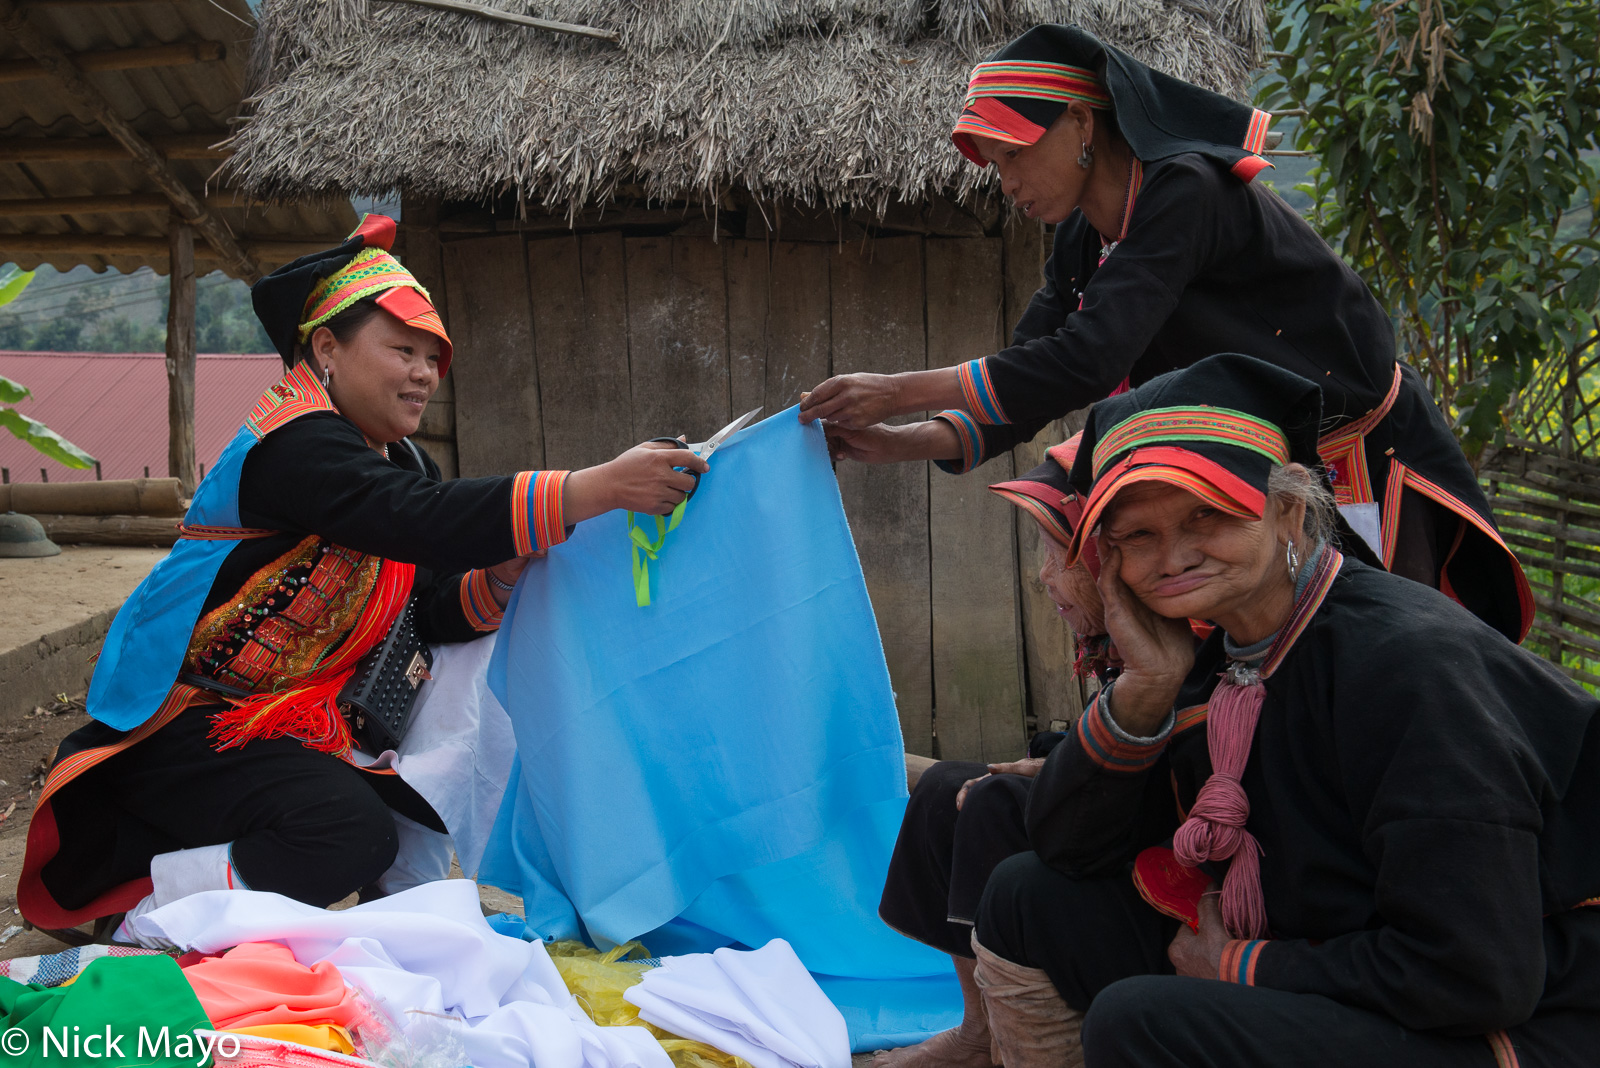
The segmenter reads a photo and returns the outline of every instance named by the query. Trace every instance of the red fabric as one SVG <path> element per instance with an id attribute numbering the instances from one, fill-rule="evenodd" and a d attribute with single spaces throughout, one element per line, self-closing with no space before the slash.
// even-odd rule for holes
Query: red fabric
<path id="1" fill-rule="evenodd" d="M 441 346 L 439 365 L 439 372 L 441 377 L 448 372 L 453 353 L 453 346 L 445 330 L 440 316 L 435 308 L 423 294 L 414 288 L 403 286 L 387 290 L 375 299 L 375 303 L 410 326 L 430 332 L 439 337 Z"/>
<path id="2" fill-rule="evenodd" d="M 387 251 L 392 249 L 397 232 L 397 225 L 394 219 L 383 214 L 365 214 L 360 224 L 351 236 L 363 236 L 365 247 L 376 247 Z"/>
<path id="3" fill-rule="evenodd" d="M 1134 867 L 1134 879 L 1136 887 L 1146 902 L 1159 911 L 1182 921 L 1193 930 L 1198 930 L 1200 899 L 1212 883 L 1205 871 L 1182 864 L 1171 849 L 1164 847 L 1149 847 L 1137 856 Z"/>
<path id="4" fill-rule="evenodd" d="M 350 1029 L 361 1021 L 363 1013 L 336 967 L 327 961 L 308 967 L 296 961 L 289 949 L 277 943 L 244 943 L 217 957 L 206 958 L 184 969 L 184 974 L 216 1029 L 293 1023 L 298 1024 L 333 1023 Z"/>
<path id="5" fill-rule="evenodd" d="M 1263 170 L 1273 165 L 1260 156 L 1251 155 L 1243 158 L 1238 161 L 1230 168 L 1231 172 L 1243 182 L 1247 184 Z"/>

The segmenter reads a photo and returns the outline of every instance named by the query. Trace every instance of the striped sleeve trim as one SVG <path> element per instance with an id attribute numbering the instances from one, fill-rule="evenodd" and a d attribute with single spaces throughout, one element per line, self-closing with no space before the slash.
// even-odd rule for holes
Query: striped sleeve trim
<path id="1" fill-rule="evenodd" d="M 938 461 L 940 467 L 952 473 L 961 474 L 973 470 L 987 458 L 983 451 L 983 440 L 978 426 L 969 413 L 958 410 L 947 410 L 936 416 L 950 424 L 955 430 L 960 443 L 962 454 L 960 461 Z"/>
<path id="2" fill-rule="evenodd" d="M 1010 422 L 1000 405 L 987 369 L 986 358 L 979 358 L 957 367 L 958 377 L 968 410 L 979 423 L 990 425 L 1006 424 Z"/>
<path id="3" fill-rule="evenodd" d="M 1175 736 L 1195 727 L 1204 725 L 1207 721 L 1209 705 L 1203 704 L 1179 710 L 1176 714 L 1174 728 L 1171 735 Z"/>
<path id="4" fill-rule="evenodd" d="M 1120 738 L 1112 728 L 1101 692 L 1095 696 L 1089 709 L 1079 718 L 1076 729 L 1082 748 L 1098 765 L 1109 771 L 1132 773 L 1146 770 L 1158 760 L 1166 745 L 1167 735 L 1147 743 L 1136 743 Z"/>
<path id="5" fill-rule="evenodd" d="M 499 628 L 503 617 L 503 610 L 494 599 L 493 593 L 486 571 L 482 569 L 474 569 L 463 575 L 460 588 L 460 598 L 463 615 L 469 624 L 476 630 L 482 632 L 493 632 Z"/>
<path id="6" fill-rule="evenodd" d="M 564 486 L 570 471 L 542 471 L 538 472 L 520 472 L 514 478 L 512 497 L 512 523 L 514 543 L 518 556 L 549 548 L 566 540 L 567 529 L 564 517 Z"/>
<path id="7" fill-rule="evenodd" d="M 1224 981 L 1245 985 L 1255 985 L 1255 972 L 1262 948 L 1266 944 L 1266 940 L 1231 940 L 1224 947 L 1219 964 L 1218 977 Z"/>

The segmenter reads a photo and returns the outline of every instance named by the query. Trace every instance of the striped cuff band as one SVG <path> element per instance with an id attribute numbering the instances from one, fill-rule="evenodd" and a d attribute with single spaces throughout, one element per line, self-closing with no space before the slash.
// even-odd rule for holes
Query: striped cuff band
<path id="1" fill-rule="evenodd" d="M 1006 424 L 1010 422 L 1000 405 L 987 369 L 986 358 L 980 358 L 961 365 L 957 368 L 959 382 L 969 411 L 979 423 L 990 425 Z"/>
<path id="2" fill-rule="evenodd" d="M 512 497 L 512 523 L 514 543 L 517 555 L 524 555 L 549 548 L 567 539 L 563 498 L 565 482 L 570 475 L 569 471 L 542 471 L 538 472 L 520 472 L 515 476 Z"/>
<path id="3" fill-rule="evenodd" d="M 1126 773 L 1134 773 L 1146 770 L 1158 760 L 1166 745 L 1172 722 L 1170 715 L 1161 732 L 1150 740 L 1136 740 L 1116 726 L 1107 708 L 1107 690 L 1096 695 L 1090 706 L 1079 719 L 1075 729 L 1081 746 L 1091 759 L 1105 770 Z"/>
<path id="4" fill-rule="evenodd" d="M 935 461 L 942 469 L 954 474 L 962 474 L 974 469 L 987 458 L 983 452 L 983 441 L 978 425 L 967 412 L 956 410 L 947 410 L 934 417 L 943 420 L 953 427 L 960 443 L 962 455 L 960 461 L 946 460 Z"/>
<path id="5" fill-rule="evenodd" d="M 486 570 L 474 569 L 463 575 L 460 588 L 460 600 L 464 617 L 475 630 L 482 632 L 496 631 L 502 622 L 503 610 L 494 599 Z"/>
<path id="6" fill-rule="evenodd" d="M 1231 940 L 1224 947 L 1219 964 L 1218 977 L 1224 981 L 1253 986 L 1256 968 L 1262 948 L 1267 944 L 1266 940 Z"/>

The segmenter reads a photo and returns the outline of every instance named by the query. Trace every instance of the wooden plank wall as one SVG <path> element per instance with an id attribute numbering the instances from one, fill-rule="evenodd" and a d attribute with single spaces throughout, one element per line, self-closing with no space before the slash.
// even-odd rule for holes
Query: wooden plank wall
<path id="1" fill-rule="evenodd" d="M 446 239 L 437 253 L 455 346 L 451 423 L 462 477 L 540 466 L 573 468 L 600 463 L 648 436 L 683 433 L 696 441 L 757 404 L 773 415 L 832 373 L 909 370 L 951 365 L 995 350 L 1036 285 L 1043 248 L 1036 228 L 1005 238 L 896 236 L 844 243 L 624 236 L 613 232 L 550 237 L 510 234 Z M 838 479 L 878 618 L 908 752 L 982 761 L 1013 759 L 1023 750 L 1029 700 L 1041 728 L 1078 708 L 1078 690 L 1070 678 L 1070 642 L 1037 581 L 1037 533 L 986 486 L 1031 467 L 1049 440 L 956 478 L 923 465 L 841 465 Z M 429 261 L 418 245 L 439 235 L 412 230 L 407 255 Z"/>

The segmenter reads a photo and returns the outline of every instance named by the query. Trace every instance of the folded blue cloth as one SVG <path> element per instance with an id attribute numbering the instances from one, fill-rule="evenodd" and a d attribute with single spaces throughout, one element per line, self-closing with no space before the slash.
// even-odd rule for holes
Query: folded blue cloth
<path id="1" fill-rule="evenodd" d="M 902 740 L 876 625 L 819 426 L 801 426 L 792 408 L 738 434 L 716 453 L 686 514 L 650 568 L 652 605 L 636 606 L 625 517 L 615 512 L 580 525 L 571 539 L 528 567 L 509 607 L 490 669 L 491 686 L 512 716 L 519 762 L 480 870 L 480 880 L 522 895 L 528 927 L 541 938 L 587 937 L 601 945 L 638 938 L 659 955 L 786 938 L 841 1008 L 859 1050 L 914 1040 L 959 1021 L 960 1000 L 947 957 L 887 929 L 875 912 L 906 797 Z"/>

